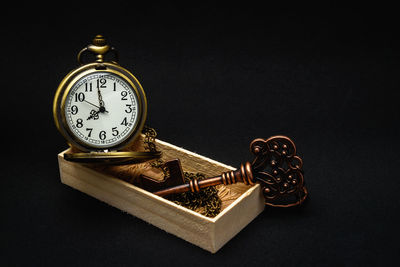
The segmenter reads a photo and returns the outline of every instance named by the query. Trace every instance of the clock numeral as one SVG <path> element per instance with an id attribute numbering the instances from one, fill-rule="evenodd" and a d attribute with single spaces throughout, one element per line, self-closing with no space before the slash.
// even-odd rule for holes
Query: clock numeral
<path id="1" fill-rule="evenodd" d="M 132 104 L 126 104 L 126 107 L 128 107 L 128 109 L 125 109 L 126 114 L 127 113 L 130 113 L 135 110 L 136 110 L 136 107 L 132 107 Z"/>
<path id="2" fill-rule="evenodd" d="M 128 92 L 126 91 L 121 91 L 121 96 L 122 96 L 121 100 L 128 100 L 127 96 L 128 94 Z"/>
<path id="3" fill-rule="evenodd" d="M 76 127 L 79 128 L 83 127 L 83 121 L 80 117 L 78 120 L 77 118 Z"/>
<path id="4" fill-rule="evenodd" d="M 127 117 L 125 117 L 121 123 L 120 125 L 128 126 L 126 125 L 128 125 L 127 121 Z"/>
<path id="5" fill-rule="evenodd" d="M 75 96 L 75 102 L 83 102 L 85 100 L 85 96 L 84 93 L 80 92 L 82 93 L 76 93 Z"/>
<path id="6" fill-rule="evenodd" d="M 89 92 L 88 91 L 92 92 L 92 84 L 91 82 L 88 86 L 88 83 L 85 83 L 85 92 Z"/>
<path id="7" fill-rule="evenodd" d="M 86 131 L 88 131 L 88 137 L 91 137 L 91 135 L 93 128 L 86 128 Z"/>
<path id="8" fill-rule="evenodd" d="M 119 130 L 118 132 L 117 127 L 113 127 L 112 130 L 112 134 L 113 136 L 117 136 L 119 134 Z"/>
<path id="9" fill-rule="evenodd" d="M 106 139 L 106 131 L 100 131 L 99 136 L 100 139 L 102 140 Z"/>
<path id="10" fill-rule="evenodd" d="M 78 112 L 78 107 L 76 105 L 72 105 L 74 106 L 71 106 L 71 111 L 72 115 L 76 115 Z"/>
<path id="11" fill-rule="evenodd" d="M 101 79 L 97 79 L 97 86 L 98 90 L 100 88 L 106 88 L 106 79 L 102 78 Z"/>
<path id="12" fill-rule="evenodd" d="M 114 82 L 113 85 L 113 91 L 116 91 L 116 82 Z"/>

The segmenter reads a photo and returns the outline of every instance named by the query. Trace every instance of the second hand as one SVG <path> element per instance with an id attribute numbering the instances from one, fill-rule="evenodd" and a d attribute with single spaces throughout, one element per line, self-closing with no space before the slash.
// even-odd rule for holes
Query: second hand
<path id="1" fill-rule="evenodd" d="M 99 109 L 99 110 L 102 109 L 98 106 L 86 100 L 83 101 Z M 104 109 L 104 111 L 108 113 L 108 111 Z"/>

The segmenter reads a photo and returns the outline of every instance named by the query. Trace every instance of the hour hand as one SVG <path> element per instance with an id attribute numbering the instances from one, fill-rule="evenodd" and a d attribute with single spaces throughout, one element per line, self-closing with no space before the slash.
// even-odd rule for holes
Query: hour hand
<path id="1" fill-rule="evenodd" d="M 99 119 L 99 115 L 97 114 L 101 111 L 100 110 L 96 111 L 95 110 L 91 110 L 90 115 L 87 119 L 88 120 L 92 119 L 95 120 Z"/>

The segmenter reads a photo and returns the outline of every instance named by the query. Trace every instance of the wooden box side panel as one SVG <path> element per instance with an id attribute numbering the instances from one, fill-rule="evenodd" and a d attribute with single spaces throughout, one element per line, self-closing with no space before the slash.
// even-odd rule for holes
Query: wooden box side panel
<path id="1" fill-rule="evenodd" d="M 66 161 L 63 158 L 61 153 L 59 159 L 61 181 L 65 184 L 96 198 L 123 211 L 127 212 L 160 228 L 202 248 L 209 251 L 214 252 L 213 235 L 213 220 L 171 202 L 125 182 L 102 174 L 94 171 L 79 164 Z"/>
<path id="2" fill-rule="evenodd" d="M 263 197 L 261 197 L 261 187 L 257 184 L 248 190 L 237 199 L 226 209 L 222 212 L 215 218 L 216 222 L 214 226 L 215 235 L 214 237 L 215 239 L 213 243 L 215 246 L 214 250 L 218 250 L 252 221 L 256 217 L 265 209 L 265 205 Z"/>

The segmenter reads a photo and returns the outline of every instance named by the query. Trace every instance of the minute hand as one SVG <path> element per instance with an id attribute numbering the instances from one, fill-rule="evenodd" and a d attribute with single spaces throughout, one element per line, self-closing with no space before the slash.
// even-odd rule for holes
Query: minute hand
<path id="1" fill-rule="evenodd" d="M 97 88 L 98 95 L 99 105 L 100 105 L 99 110 L 102 113 L 107 112 L 107 113 L 109 112 L 105 109 L 104 105 L 104 101 L 102 99 L 101 90 L 100 92 L 100 87 Z"/>
<path id="2" fill-rule="evenodd" d="M 104 107 L 104 100 L 103 102 L 101 92 L 99 86 L 97 89 L 98 94 L 98 98 L 100 107 Z"/>

